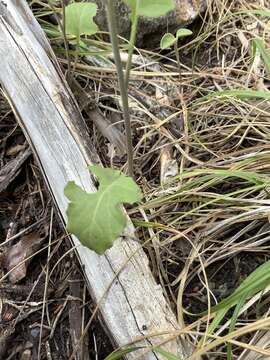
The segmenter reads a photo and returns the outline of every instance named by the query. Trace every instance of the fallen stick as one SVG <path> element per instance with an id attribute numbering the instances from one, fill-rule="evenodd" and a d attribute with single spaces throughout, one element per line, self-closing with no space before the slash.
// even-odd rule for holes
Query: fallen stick
<path id="1" fill-rule="evenodd" d="M 98 157 L 88 138 L 85 124 L 72 94 L 63 76 L 48 42 L 42 30 L 30 10 L 25 0 L 2 0 L 0 4 L 0 56 L 1 62 L 0 81 L 13 110 L 37 159 L 49 189 L 64 223 L 66 219 L 67 200 L 62 192 L 68 181 L 73 180 L 89 192 L 95 191 L 95 182 L 86 167 L 90 164 L 100 162 Z M 133 226 L 130 222 L 125 231 L 125 239 L 120 238 L 113 247 L 104 256 L 100 256 L 82 246 L 74 236 L 72 238 L 81 264 L 84 270 L 90 293 L 93 299 L 97 303 L 104 322 L 112 340 L 116 346 L 122 346 L 139 337 L 146 337 L 139 345 L 156 345 L 169 339 L 169 335 L 148 338 L 146 334 L 160 333 L 164 331 L 173 332 L 178 328 L 176 319 L 164 297 L 161 287 L 155 282 L 148 265 L 148 260 L 139 243 L 135 239 Z M 185 352 L 182 340 L 178 338 L 161 347 L 184 358 Z M 153 351 L 139 358 L 152 359 L 161 359 L 162 357 Z"/>

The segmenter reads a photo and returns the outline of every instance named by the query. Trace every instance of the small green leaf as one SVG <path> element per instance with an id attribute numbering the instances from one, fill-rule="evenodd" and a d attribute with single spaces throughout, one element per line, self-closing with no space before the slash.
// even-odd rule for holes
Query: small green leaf
<path id="1" fill-rule="evenodd" d="M 99 254 L 103 254 L 106 250 L 112 246 L 114 241 L 118 238 L 124 229 L 127 221 L 127 218 L 120 206 L 124 203 L 132 204 L 139 201 L 142 197 L 141 191 L 135 182 L 131 178 L 126 176 L 115 170 L 98 166 L 91 166 L 90 170 L 99 179 L 99 190 L 95 193 L 88 193 L 83 190 L 73 182 L 69 182 L 65 188 L 64 194 L 70 201 L 67 211 L 68 221 L 67 230 L 75 235 L 83 245 L 93 250 Z"/>
<path id="2" fill-rule="evenodd" d="M 79 2 L 77 3 L 73 3 L 67 6 L 66 6 L 65 10 L 66 34 L 73 35 L 78 38 L 83 34 L 87 35 L 91 35 L 95 34 L 98 30 L 97 26 L 93 20 L 93 18 L 96 14 L 97 8 L 96 4 L 92 3 L 85 3 Z"/>
<path id="3" fill-rule="evenodd" d="M 165 49 L 171 47 L 177 40 L 179 38 L 187 36 L 192 35 L 192 31 L 188 29 L 182 28 L 177 30 L 176 36 L 170 33 L 165 33 L 162 38 L 160 42 L 160 47 L 161 49 Z"/>
<path id="4" fill-rule="evenodd" d="M 165 33 L 162 38 L 160 42 L 160 47 L 161 49 L 165 49 L 170 47 L 175 43 L 176 39 L 171 33 Z"/>
<path id="5" fill-rule="evenodd" d="M 175 4 L 173 0 L 124 0 L 125 3 L 133 10 L 135 9 L 137 1 L 141 1 L 139 3 L 138 11 L 138 15 L 150 17 L 157 17 L 165 15 L 170 11 L 174 10 L 175 6 Z"/>
<path id="6" fill-rule="evenodd" d="M 190 30 L 185 28 L 181 28 L 177 30 L 176 37 L 177 39 L 183 37 L 192 35 L 194 33 Z"/>

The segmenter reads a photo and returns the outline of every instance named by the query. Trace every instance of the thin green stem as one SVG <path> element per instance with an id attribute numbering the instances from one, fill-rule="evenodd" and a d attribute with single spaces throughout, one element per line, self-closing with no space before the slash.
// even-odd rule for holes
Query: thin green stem
<path id="1" fill-rule="evenodd" d="M 64 45 L 65 49 L 66 57 L 68 63 L 67 78 L 68 78 L 70 71 L 71 65 L 70 60 L 68 43 L 66 33 L 66 22 L 65 9 L 66 5 L 65 0 L 61 0 L 62 10 L 62 24 L 60 19 L 60 22 L 59 20 L 60 27 L 62 31 L 63 35 Z"/>
<path id="2" fill-rule="evenodd" d="M 128 170 L 129 176 L 133 177 L 133 157 L 132 136 L 131 123 L 129 111 L 128 96 L 124 78 L 123 70 L 120 56 L 118 39 L 117 32 L 116 16 L 115 13 L 114 0 L 107 0 L 106 8 L 107 12 L 107 17 L 110 31 L 110 35 L 116 67 L 117 70 L 118 80 L 122 102 L 126 136 L 126 141 L 128 160 Z"/>
<path id="3" fill-rule="evenodd" d="M 53 3 L 49 0 L 48 3 L 49 6 L 52 10 L 53 11 L 56 18 L 58 24 L 63 35 L 63 39 L 65 51 L 66 58 L 67 60 L 68 68 L 66 76 L 67 80 L 70 72 L 71 66 L 69 51 L 68 42 L 66 34 L 66 23 L 65 10 L 66 4 L 65 0 L 61 0 L 62 16 L 62 22 L 58 14 L 58 12 L 57 8 L 54 7 Z"/>
<path id="4" fill-rule="evenodd" d="M 132 57 L 134 49 L 135 42 L 136 38 L 138 21 L 138 12 L 140 0 L 137 0 L 136 3 L 135 9 L 133 11 L 131 17 L 132 15 L 131 24 L 132 22 L 129 44 L 128 59 L 127 59 L 125 75 L 125 82 L 126 88 L 128 88 L 130 73 L 132 62 Z"/>
<path id="5" fill-rule="evenodd" d="M 179 53 L 178 46 L 178 40 L 177 38 L 174 44 L 174 50 L 177 61 L 179 72 L 179 76 L 181 82 L 182 76 L 181 69 L 181 65 Z"/>

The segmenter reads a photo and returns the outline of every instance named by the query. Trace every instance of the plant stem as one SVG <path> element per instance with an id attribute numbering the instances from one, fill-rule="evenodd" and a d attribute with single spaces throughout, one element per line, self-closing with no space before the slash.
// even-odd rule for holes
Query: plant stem
<path id="1" fill-rule="evenodd" d="M 69 53 L 68 42 L 66 34 L 66 29 L 65 22 L 66 24 L 65 11 L 66 4 L 65 0 L 61 0 L 62 16 L 62 22 L 57 12 L 57 11 L 56 7 L 55 9 L 53 3 L 49 0 L 48 3 L 48 4 L 53 11 L 56 18 L 58 24 L 63 35 L 63 39 L 65 51 L 66 58 L 67 60 L 68 68 L 66 76 L 67 80 L 70 72 L 71 66 Z"/>
<path id="2" fill-rule="evenodd" d="M 174 51 L 176 56 L 179 72 L 179 76 L 181 82 L 182 77 L 181 70 L 181 66 L 179 53 L 178 46 L 178 39 L 177 39 L 174 44 Z"/>
<path id="3" fill-rule="evenodd" d="M 126 141 L 127 152 L 128 158 L 128 170 L 129 176 L 133 177 L 133 156 L 132 137 L 131 124 L 129 110 L 128 98 L 127 89 L 125 83 L 122 65 L 120 56 L 118 39 L 117 32 L 116 16 L 115 13 L 114 0 L 108 0 L 106 5 L 107 9 L 107 17 L 110 31 L 110 35 L 113 51 L 118 78 L 118 80 L 122 102 L 123 109 L 123 113 L 125 125 Z"/>
<path id="4" fill-rule="evenodd" d="M 132 62 L 132 56 L 133 54 L 136 37 L 138 21 L 138 11 L 140 0 L 137 0 L 135 8 L 131 16 L 132 16 L 131 24 L 132 22 L 129 44 L 128 59 L 127 59 L 125 75 L 125 83 L 127 89 L 128 87 L 130 73 Z"/>
<path id="5" fill-rule="evenodd" d="M 59 22 L 61 31 L 62 29 L 64 43 L 65 51 L 68 64 L 67 77 L 68 78 L 70 71 L 71 66 L 70 62 L 69 51 L 68 43 L 66 33 L 66 22 L 65 9 L 66 5 L 65 0 L 61 0 L 62 10 L 62 24 L 60 19 L 60 21 Z"/>

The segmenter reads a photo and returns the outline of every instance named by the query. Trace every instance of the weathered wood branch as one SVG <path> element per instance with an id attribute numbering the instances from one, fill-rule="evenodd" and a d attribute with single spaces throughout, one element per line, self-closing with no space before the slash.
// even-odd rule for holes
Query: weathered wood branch
<path id="1" fill-rule="evenodd" d="M 67 201 L 62 191 L 69 180 L 73 180 L 89 192 L 95 191 L 95 183 L 86 167 L 90 164 L 98 163 L 99 159 L 88 138 L 86 127 L 77 105 L 64 78 L 43 32 L 24 0 L 2 0 L 0 4 L 0 54 L 1 62 L 0 81 L 21 126 L 35 154 L 55 203 L 64 222 L 66 218 Z M 134 229 L 130 222 L 125 232 L 125 240 L 119 238 L 114 247 L 103 256 L 99 256 L 79 244 L 78 239 L 71 237 L 77 249 L 78 257 L 84 269 L 90 292 L 94 300 L 99 306 L 100 312 L 112 339 L 117 346 L 121 346 L 141 336 L 166 331 L 173 332 L 178 326 L 175 317 L 165 299 L 160 286 L 156 284 L 150 271 L 147 258 L 138 241 L 134 241 Z M 164 348 L 184 357 L 185 353 L 183 341 L 179 339 L 170 342 Z M 167 335 L 145 339 L 144 345 L 158 344 L 168 339 Z M 145 359 L 155 359 L 162 357 L 152 352 L 145 355 Z"/>

